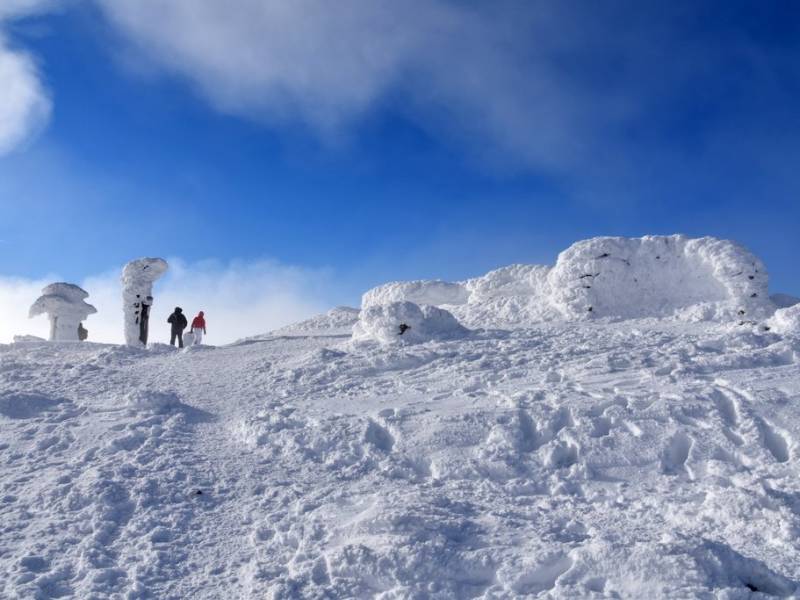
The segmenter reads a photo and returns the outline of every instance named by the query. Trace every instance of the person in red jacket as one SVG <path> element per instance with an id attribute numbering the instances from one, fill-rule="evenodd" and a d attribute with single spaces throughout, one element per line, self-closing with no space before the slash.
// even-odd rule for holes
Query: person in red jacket
<path id="1" fill-rule="evenodd" d="M 197 316 L 193 320 L 191 326 L 191 331 L 194 336 L 194 344 L 197 345 L 201 344 L 202 342 L 203 335 L 207 333 L 206 328 L 206 323 L 204 317 L 204 312 L 200 311 Z"/>

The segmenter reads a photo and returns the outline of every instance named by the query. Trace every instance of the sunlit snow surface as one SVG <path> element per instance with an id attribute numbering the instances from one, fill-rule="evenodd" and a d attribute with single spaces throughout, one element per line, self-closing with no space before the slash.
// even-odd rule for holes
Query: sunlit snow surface
<path id="1" fill-rule="evenodd" d="M 346 311 L 224 348 L 195 347 L 182 351 L 159 345 L 146 350 L 90 344 L 29 342 L 0 346 L 0 597 L 5 598 L 610 598 L 752 598 L 793 595 L 800 578 L 800 339 L 796 330 L 781 334 L 747 325 L 630 320 L 551 324 L 513 331 L 479 330 L 459 339 L 406 344 L 355 343 L 346 332 L 356 313 Z"/>

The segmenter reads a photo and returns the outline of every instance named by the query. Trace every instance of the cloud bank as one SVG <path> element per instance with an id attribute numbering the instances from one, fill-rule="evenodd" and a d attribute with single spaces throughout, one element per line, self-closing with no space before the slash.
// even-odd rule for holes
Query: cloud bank
<path id="1" fill-rule="evenodd" d="M 331 308 L 332 275 L 327 271 L 296 268 L 269 260 L 223 263 L 216 261 L 187 263 L 179 259 L 170 259 L 170 272 L 155 284 L 150 338 L 154 342 L 169 342 L 169 328 L 165 321 L 175 306 L 181 306 L 190 319 L 200 310 L 205 310 L 208 323 L 207 343 L 216 345 L 259 334 L 308 317 Z M 55 276 L 36 280 L 0 278 L 0 312 L 4 317 L 0 322 L 0 343 L 8 343 L 17 335 L 27 334 L 47 337 L 49 328 L 47 318 L 27 319 L 28 306 L 40 295 L 42 286 L 61 279 Z M 88 301 L 98 309 L 98 313 L 89 317 L 85 323 L 93 342 L 123 343 L 123 324 L 121 300 L 120 269 L 89 277 L 78 283 L 91 294 Z"/>
<path id="2" fill-rule="evenodd" d="M 4 0 L 0 6 L 0 156 L 6 154 L 24 142 L 41 129 L 48 121 L 51 111 L 51 100 L 42 82 L 35 62 L 29 55 L 10 46 L 4 31 L 12 19 L 28 16 L 49 8 L 50 3 L 39 0 Z"/>

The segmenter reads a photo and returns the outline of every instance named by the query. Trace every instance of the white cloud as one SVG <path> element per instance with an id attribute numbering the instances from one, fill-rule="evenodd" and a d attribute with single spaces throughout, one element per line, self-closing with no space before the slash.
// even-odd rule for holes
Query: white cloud
<path id="1" fill-rule="evenodd" d="M 554 68 L 552 56 L 565 41 L 566 26 L 553 23 L 553 9 L 537 2 L 533 10 L 520 11 L 505 2 L 477 8 L 474 4 L 432 0 L 345 0 L 339 3 L 326 0 L 203 0 L 96 0 L 109 18 L 138 50 L 136 57 L 147 56 L 154 63 L 188 79 L 221 111 L 274 122 L 286 119 L 304 121 L 327 137 L 338 133 L 391 95 L 401 111 L 448 135 L 488 138 L 499 148 L 530 164 L 552 166 L 571 161 L 583 152 L 581 141 L 587 124 L 586 107 L 593 102 L 567 86 L 561 70 Z"/>
<path id="2" fill-rule="evenodd" d="M 11 48 L 8 43 L 4 34 L 4 28 L 10 19 L 23 17 L 47 8 L 51 3 L 38 0 L 4 0 L 0 6 L 0 91 L 0 157 L 23 143 L 42 128 L 48 120 L 51 112 L 51 103 L 49 95 L 42 83 L 34 60 L 26 53 Z"/>
<path id="3" fill-rule="evenodd" d="M 274 261 L 236 262 L 225 264 L 215 261 L 187 263 L 179 259 L 170 259 L 170 272 L 157 282 L 154 291 L 155 302 L 151 322 L 151 341 L 156 342 L 169 342 L 169 329 L 166 319 L 175 306 L 181 306 L 190 318 L 200 310 L 205 310 L 208 323 L 208 344 L 224 344 L 245 337 L 259 334 L 308 317 L 331 308 L 330 293 L 333 282 L 330 273 L 282 265 Z M 40 294 L 41 288 L 59 278 L 49 277 L 40 281 L 0 278 L 0 314 L 6 315 L 0 322 L 0 342 L 7 343 L 16 335 L 30 334 L 46 337 L 49 330 L 46 317 L 27 320 L 28 307 Z M 79 284 L 91 294 L 88 301 L 98 309 L 98 313 L 89 317 L 85 323 L 92 341 L 119 343 L 123 341 L 121 295 L 119 278 L 120 269 L 89 277 Z"/>

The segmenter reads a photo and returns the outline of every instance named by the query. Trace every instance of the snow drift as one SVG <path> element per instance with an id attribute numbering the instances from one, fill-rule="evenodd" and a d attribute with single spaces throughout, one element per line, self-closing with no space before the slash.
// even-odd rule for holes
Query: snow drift
<path id="1" fill-rule="evenodd" d="M 390 302 L 407 301 L 443 307 L 451 312 L 467 327 L 521 327 L 546 320 L 581 320 L 603 317 L 621 318 L 668 317 L 691 321 L 710 320 L 752 320 L 767 318 L 775 309 L 768 293 L 768 275 L 762 262 L 747 250 L 734 242 L 707 237 L 692 239 L 680 235 L 635 238 L 601 237 L 577 242 L 560 254 L 554 266 L 530 265 L 512 265 L 463 282 L 423 281 L 389 283 L 369 291 L 361 298 L 364 309 Z"/>
<path id="2" fill-rule="evenodd" d="M 353 328 L 353 339 L 357 341 L 374 340 L 383 343 L 401 342 L 414 343 L 437 339 L 453 339 L 464 336 L 469 330 L 460 325 L 451 312 L 429 305 L 420 305 L 410 302 L 392 302 L 366 308 L 361 313 L 360 319 Z M 399 327 L 402 323 L 409 328 L 401 334 Z"/>

